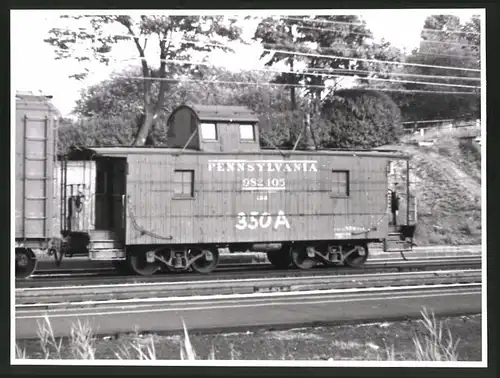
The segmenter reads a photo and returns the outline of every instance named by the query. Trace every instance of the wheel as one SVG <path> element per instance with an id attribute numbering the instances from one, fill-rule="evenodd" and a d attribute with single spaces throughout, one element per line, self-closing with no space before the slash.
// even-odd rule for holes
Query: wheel
<path id="1" fill-rule="evenodd" d="M 283 246 L 282 250 L 277 251 L 267 252 L 267 257 L 271 264 L 275 267 L 279 269 L 285 269 L 289 267 L 291 265 L 292 261 L 290 254 L 290 246 Z"/>
<path id="2" fill-rule="evenodd" d="M 128 264 L 131 270 L 138 275 L 147 276 L 153 275 L 161 269 L 160 263 L 156 260 L 153 262 L 148 262 L 146 258 L 146 251 L 132 251 L 128 257 Z"/>
<path id="3" fill-rule="evenodd" d="M 15 268 L 16 279 L 25 279 L 29 277 L 35 271 L 37 263 L 36 255 L 34 253 L 31 249 L 23 248 L 16 248 L 15 252 L 15 256 L 16 270 Z"/>
<path id="4" fill-rule="evenodd" d="M 347 252 L 353 251 L 348 255 L 347 255 L 344 261 L 345 265 L 354 268 L 359 268 L 364 265 L 368 258 L 368 248 L 366 244 L 360 245 L 349 245 L 344 247 Z M 351 250 L 354 249 L 354 251 Z"/>
<path id="5" fill-rule="evenodd" d="M 219 260 L 219 252 L 217 248 L 191 248 L 189 254 L 189 260 L 201 254 L 205 254 L 203 256 L 193 262 L 191 266 L 195 272 L 206 274 L 211 273 L 217 267 Z"/>
<path id="6" fill-rule="evenodd" d="M 291 252 L 291 259 L 293 264 L 300 269 L 306 270 L 314 267 L 317 263 L 315 259 L 309 257 L 307 253 L 307 245 L 293 245 Z"/>

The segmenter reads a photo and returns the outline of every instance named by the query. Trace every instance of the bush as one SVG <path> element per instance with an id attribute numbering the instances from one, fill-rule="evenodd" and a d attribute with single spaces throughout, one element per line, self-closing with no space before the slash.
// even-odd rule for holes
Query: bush
<path id="1" fill-rule="evenodd" d="M 319 146 L 326 148 L 371 148 L 397 142 L 402 133 L 401 113 L 398 107 L 389 96 L 379 92 L 354 89 L 337 91 L 334 96 L 326 100 L 321 111 L 321 119 L 313 128 Z"/>

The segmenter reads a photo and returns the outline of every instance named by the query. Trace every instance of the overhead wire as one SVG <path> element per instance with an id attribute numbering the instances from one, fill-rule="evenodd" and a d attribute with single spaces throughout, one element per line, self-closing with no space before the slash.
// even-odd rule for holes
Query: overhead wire
<path id="1" fill-rule="evenodd" d="M 481 87 L 479 86 L 433 82 L 429 82 L 410 80 L 389 79 L 373 77 L 358 77 L 358 79 L 386 82 L 391 82 L 412 84 L 431 85 L 447 87 L 466 88 L 471 88 L 478 89 Z M 294 74 L 300 76 L 306 76 L 327 77 L 336 78 L 355 77 L 352 75 L 344 75 L 299 71 L 294 71 L 271 68 L 253 68 L 248 70 L 272 73 L 279 73 Z M 197 61 L 174 59 L 159 59 L 160 62 L 183 65 L 183 64 L 208 66 L 221 68 L 221 66 L 213 63 L 201 62 Z M 148 60 L 147 58 L 139 57 L 130 58 L 124 59 L 124 61 L 133 60 Z M 363 70 L 363 72 L 373 73 L 374 72 Z M 457 79 L 463 79 L 460 77 L 453 77 Z M 432 75 L 428 75 L 425 77 L 432 77 Z M 314 70 L 314 68 L 309 68 L 310 70 Z"/>
<path id="2" fill-rule="evenodd" d="M 419 77 L 440 79 L 447 80 L 447 79 L 452 80 L 476 81 L 480 81 L 482 79 L 479 77 L 466 77 L 462 76 L 432 75 L 406 73 L 388 72 L 390 73 L 384 73 L 391 76 L 412 77 Z M 305 69 L 313 71 L 318 71 L 337 72 L 337 71 L 353 73 L 359 72 L 360 73 L 373 73 L 373 71 L 354 69 L 351 70 L 343 68 L 319 68 L 311 67 Z"/>
<path id="3" fill-rule="evenodd" d="M 338 51 L 338 46 L 345 50 L 355 51 L 359 51 L 362 46 L 356 47 L 351 47 L 340 44 L 339 45 L 326 47 L 319 46 L 313 49 L 319 52 Z M 425 55 L 433 55 L 440 56 L 455 57 L 463 59 L 471 59 L 476 60 L 476 58 L 471 56 L 465 56 L 457 54 L 446 54 L 429 53 L 425 53 Z M 263 47 L 280 48 L 288 48 L 288 45 L 283 45 L 271 43 L 262 43 Z M 419 50 L 417 54 L 422 54 Z M 365 45 L 366 48 L 370 46 Z M 307 49 L 312 49 L 311 47 Z"/>
<path id="4" fill-rule="evenodd" d="M 232 81 L 216 80 L 191 79 L 179 78 L 176 79 L 153 77 L 119 75 L 114 74 L 113 78 L 135 79 L 157 81 L 164 81 L 177 83 L 182 82 L 200 82 L 212 84 L 242 85 L 272 86 L 298 87 L 307 88 L 313 88 L 330 89 L 329 87 L 324 85 L 302 84 L 271 83 L 267 82 Z M 479 93 L 470 91 L 461 92 L 457 91 L 439 91 L 417 90 L 392 89 L 388 88 L 372 88 L 364 87 L 363 89 L 378 91 L 400 92 L 405 93 L 423 93 L 446 94 L 461 95 L 459 94 L 474 95 L 479 95 Z"/>
<path id="5" fill-rule="evenodd" d="M 435 68 L 479 72 L 481 70 L 462 67 L 444 66 L 388 61 L 373 59 L 349 57 L 298 52 L 296 51 L 287 51 L 265 48 L 262 50 L 272 53 L 290 54 L 302 56 L 326 58 L 331 59 L 353 60 L 371 62 L 393 64 L 408 66 L 430 67 Z M 163 80 L 175 82 L 182 81 L 193 81 L 213 83 L 245 85 L 278 85 L 304 87 L 328 88 L 327 86 L 306 84 L 302 85 L 298 84 L 263 83 L 211 80 L 196 80 L 156 78 L 141 77 L 121 76 L 123 77 L 134 78 L 146 80 Z M 443 86 L 469 88 L 479 88 L 481 87 L 455 84 L 417 81 L 389 79 L 368 77 L 361 79 L 369 80 L 408 83 Z M 410 90 L 383 88 L 372 88 L 381 91 L 390 91 L 420 93 L 436 93 L 459 94 L 478 94 L 472 91 L 464 92 L 427 91 L 419 90 Z M 338 78 L 348 77 L 348 75 L 336 75 L 306 72 L 286 71 L 282 70 L 256 69 L 262 71 L 288 73 L 307 76 L 339 77 Z M 173 63 L 183 64 L 210 65 L 203 62 L 192 62 L 172 59 L 166 61 Z M 185 40 L 180 40 L 176 42 L 208 45 L 202 41 Z M 120 35 L 114 35 L 135 39 L 141 37 L 129 34 L 122 34 Z M 207 44 L 214 46 L 228 48 L 228 46 L 221 44 Z M 172 37 L 165 40 L 172 42 Z M 460 77 L 452 77 L 455 79 L 463 79 Z M 442 76 L 434 78 L 444 78 Z M 354 23 L 345 23 L 349 25 Z"/>
<path id="6" fill-rule="evenodd" d="M 261 50 L 272 53 L 287 54 L 292 55 L 314 57 L 318 58 L 331 59 L 354 60 L 375 63 L 391 64 L 395 65 L 406 66 L 422 67 L 442 69 L 467 71 L 474 72 L 479 72 L 482 70 L 463 67 L 445 66 L 413 63 L 390 61 L 375 59 L 362 58 L 350 57 L 312 53 L 307 53 L 290 50 L 291 51 L 265 48 Z M 198 44 L 223 48 L 230 48 L 229 46 L 219 43 L 207 43 L 202 41 L 182 40 L 182 39 L 175 42 Z M 109 34 L 106 36 L 119 36 L 131 38 L 138 38 L 141 37 L 128 34 Z M 170 42 L 175 41 L 175 39 L 169 38 L 165 39 L 160 37 L 160 40 L 165 40 Z M 57 30 L 63 30 L 62 28 Z"/>
<path id="7" fill-rule="evenodd" d="M 349 57 L 330 55 L 319 54 L 313 53 L 306 53 L 291 51 L 280 50 L 270 49 L 263 49 L 266 51 L 283 54 L 291 54 L 301 56 L 305 56 L 321 58 L 330 59 L 347 60 L 366 61 L 364 62 L 379 63 L 390 64 L 404 66 L 408 66 L 421 67 L 442 69 L 455 70 L 467 71 L 474 72 L 480 72 L 480 69 L 475 69 L 462 67 L 446 66 L 423 64 L 400 62 L 379 60 L 375 59 L 359 58 L 353 57 Z"/>
<path id="8" fill-rule="evenodd" d="M 438 41 L 433 40 L 421 39 L 420 42 L 423 43 L 438 43 L 442 44 L 459 46 L 466 47 L 478 47 L 476 46 L 477 45 L 454 42 Z M 343 31 L 336 29 L 324 28 L 308 26 L 298 25 L 295 26 L 299 29 L 304 29 L 311 30 L 326 31 L 339 33 Z M 371 33 L 367 33 L 353 32 L 349 31 L 348 33 L 350 34 L 366 36 L 366 37 L 373 38 L 373 36 Z"/>
<path id="9" fill-rule="evenodd" d="M 286 16 L 280 16 L 280 18 L 285 19 L 296 21 L 316 22 L 320 23 L 339 24 L 358 26 L 366 26 L 366 23 L 354 23 L 342 21 L 329 20 L 323 19 L 303 19 Z M 471 34 L 475 34 L 479 35 L 482 33 L 478 32 L 463 32 L 465 31 L 440 30 L 425 28 L 420 29 L 427 32 L 443 32 L 452 33 Z"/>
<path id="10" fill-rule="evenodd" d="M 452 45 L 466 47 L 476 47 L 476 45 L 470 44 L 460 43 L 456 42 L 438 41 L 432 40 L 422 39 L 421 38 L 420 43 L 436 43 L 448 45 Z M 309 26 L 297 25 L 297 28 L 300 29 L 312 30 L 325 31 L 341 33 L 343 31 L 336 29 L 322 28 Z M 365 33 L 355 32 L 349 31 L 348 33 L 351 35 L 358 35 L 365 36 L 371 39 L 374 37 L 371 33 Z"/>
<path id="11" fill-rule="evenodd" d="M 481 87 L 477 86 L 444 83 L 428 82 L 416 81 L 408 80 L 388 79 L 372 77 L 359 77 L 359 79 L 368 80 L 387 82 L 409 83 L 412 84 L 433 85 L 451 87 L 471 88 L 478 89 Z M 293 71 L 274 69 L 265 69 L 255 68 L 254 70 L 266 72 L 284 73 L 308 76 L 333 77 L 340 78 L 349 77 L 353 77 L 348 75 L 340 75 L 304 72 L 297 71 Z M 213 66 L 218 67 L 220 66 L 212 63 L 200 62 L 195 62 L 182 60 L 172 59 L 160 59 L 160 61 L 167 63 L 181 64 L 198 65 Z M 140 57 L 137 59 L 144 60 L 148 60 Z"/>

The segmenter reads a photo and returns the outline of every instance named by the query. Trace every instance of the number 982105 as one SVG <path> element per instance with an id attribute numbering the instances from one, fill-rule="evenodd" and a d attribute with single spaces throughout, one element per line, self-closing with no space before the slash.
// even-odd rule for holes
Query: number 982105
<path id="1" fill-rule="evenodd" d="M 284 188 L 285 186 L 285 179 L 283 178 L 270 178 L 266 179 L 258 178 L 246 178 L 242 180 L 243 188 L 264 188 L 262 187 L 271 188 Z"/>

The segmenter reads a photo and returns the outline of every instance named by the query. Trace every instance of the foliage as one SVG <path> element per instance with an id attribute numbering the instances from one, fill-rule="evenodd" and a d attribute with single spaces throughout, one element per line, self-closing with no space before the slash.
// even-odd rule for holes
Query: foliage
<path id="1" fill-rule="evenodd" d="M 102 116 L 87 117 L 81 118 L 74 122 L 61 125 L 58 132 L 59 136 L 58 149 L 60 153 L 66 152 L 69 147 L 73 145 L 86 146 L 101 146 L 124 145 L 129 145 L 133 140 L 136 130 L 136 123 L 123 116 L 117 115 L 113 115 L 108 117 Z"/>
<path id="2" fill-rule="evenodd" d="M 238 40 L 241 32 L 240 28 L 236 26 L 234 20 L 228 20 L 223 17 L 207 16 L 148 16 L 144 15 L 137 19 L 124 15 L 114 16 L 61 16 L 72 21 L 68 29 L 54 28 L 50 30 L 50 37 L 45 40 L 54 47 L 57 59 L 65 59 L 72 58 L 80 62 L 89 61 L 97 61 L 109 65 L 113 46 L 120 42 L 133 41 L 137 54 L 137 58 L 141 63 L 141 72 L 142 78 L 140 88 L 143 117 L 133 143 L 137 145 L 145 144 L 154 121 L 162 112 L 166 93 L 170 91 L 173 85 L 166 80 L 173 78 L 184 71 L 197 70 L 189 65 L 167 69 L 166 59 L 189 59 L 194 51 L 207 52 L 217 49 L 230 50 L 219 43 L 215 44 L 215 36 L 222 37 L 228 40 Z M 160 62 L 159 69 L 152 69 L 146 57 L 146 49 L 149 40 L 158 41 L 158 55 Z M 81 72 L 72 76 L 78 79 L 84 79 L 88 74 L 88 68 L 85 72 Z M 118 25 L 127 35 L 120 35 L 112 32 Z M 153 78 L 161 78 L 157 87 L 153 84 Z"/>
<path id="3" fill-rule="evenodd" d="M 254 39 L 260 40 L 264 48 L 345 57 L 337 59 L 309 56 L 294 55 L 288 53 L 264 51 L 262 57 L 271 55 L 266 65 L 271 66 L 284 61 L 292 72 L 297 63 L 303 63 L 307 67 L 304 71 L 297 74 L 284 73 L 278 76 L 276 82 L 292 84 L 302 83 L 312 86 L 306 91 L 314 95 L 316 104 L 320 102 L 323 90 L 317 86 L 324 86 L 326 80 L 341 81 L 343 76 L 357 76 L 364 79 L 368 76 L 386 77 L 394 69 L 395 65 L 384 63 L 376 63 L 356 60 L 356 58 L 364 58 L 391 61 L 401 61 L 403 57 L 400 50 L 392 46 L 387 42 L 375 43 L 372 39 L 372 34 L 367 28 L 365 22 L 353 15 L 337 15 L 335 16 L 317 16 L 313 18 L 302 16 L 281 19 L 267 18 L 260 23 L 255 33 Z M 295 88 L 290 86 L 292 106 L 292 110 L 296 109 L 295 105 Z"/>
<path id="4" fill-rule="evenodd" d="M 471 34 L 480 32 L 479 18 L 473 18 L 462 26 L 459 19 L 455 16 L 441 15 L 430 17 L 426 19 L 421 35 L 422 41 L 419 48 L 414 51 L 407 59 L 407 63 L 480 69 L 479 34 Z M 405 120 L 440 119 L 473 119 L 480 118 L 480 95 L 414 93 L 414 94 L 396 94 L 392 97 L 400 104 Z M 463 77 L 468 78 L 479 78 L 479 72 L 415 66 L 406 66 L 403 72 L 414 74 Z M 468 91 L 479 93 L 479 89 L 464 87 L 441 86 L 421 84 L 405 83 L 402 88 L 413 90 L 443 91 L 452 92 L 463 92 Z M 439 79 L 429 78 L 421 81 L 472 86 L 480 86 L 480 81 L 457 79 Z"/>
<path id="5" fill-rule="evenodd" d="M 322 108 L 322 119 L 315 125 L 314 132 L 315 138 L 321 147 L 328 148 L 370 148 L 396 142 L 402 132 L 400 110 L 390 97 L 383 93 L 356 89 L 348 89 L 337 92 L 326 101 Z"/>
<path id="6" fill-rule="evenodd" d="M 419 321 L 423 324 L 425 332 L 421 335 L 416 334 L 413 338 L 415 349 L 416 359 L 419 361 L 457 361 L 458 357 L 457 352 L 459 340 L 454 341 L 451 333 L 449 329 L 447 329 L 448 342 L 445 342 L 443 332 L 443 326 L 442 321 L 438 322 L 436 319 L 434 314 L 429 314 L 425 307 L 421 312 L 421 314 L 423 319 Z"/>
<path id="7" fill-rule="evenodd" d="M 288 111 L 290 101 L 285 88 L 278 86 L 232 84 L 231 82 L 258 83 L 265 83 L 273 79 L 276 75 L 268 72 L 250 71 L 232 72 L 223 68 L 201 67 L 196 74 L 186 75 L 187 79 L 200 81 L 178 81 L 172 91 L 166 94 L 163 112 L 154 122 L 151 133 L 155 145 L 166 145 L 166 119 L 174 108 L 184 103 L 193 103 L 246 106 L 255 111 L 261 120 L 262 142 L 265 147 L 273 144 L 289 145 L 296 135 L 289 132 L 291 121 L 296 125 L 302 124 L 303 113 L 298 111 L 294 112 Z M 60 128 L 60 148 L 63 150 L 72 144 L 113 145 L 129 144 L 133 139 L 135 130 L 142 114 L 140 90 L 135 80 L 120 77 L 104 81 L 89 87 L 82 92 L 74 112 L 78 117 L 78 121 Z M 228 82 L 222 85 L 204 82 L 212 80 Z M 134 75 L 134 71 L 127 71 L 123 76 Z M 157 84 L 151 88 L 153 92 L 157 89 Z"/>

